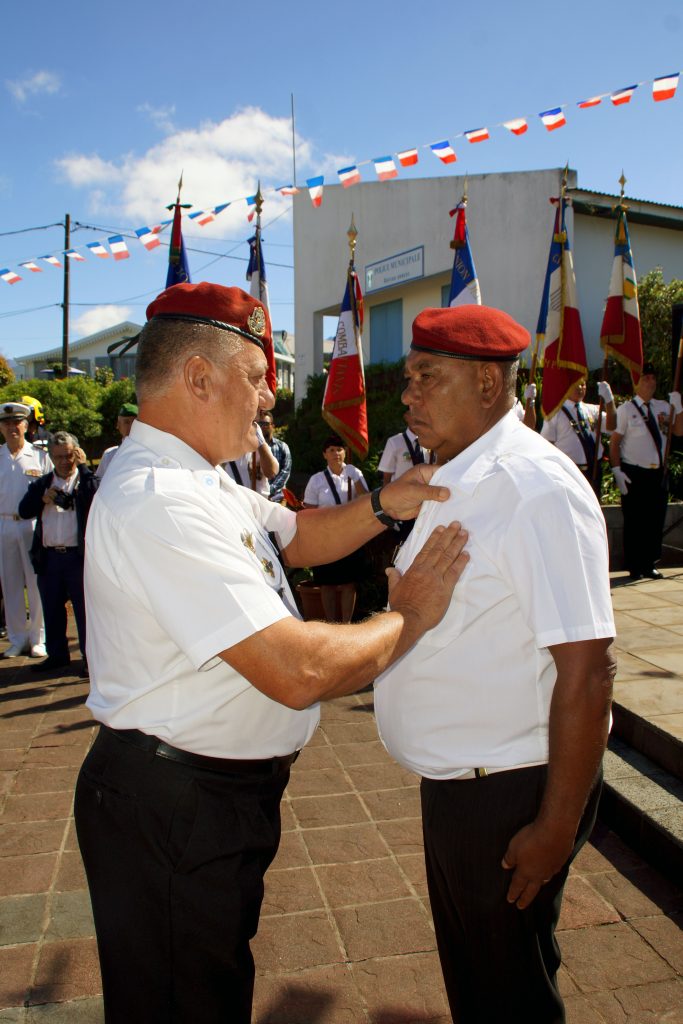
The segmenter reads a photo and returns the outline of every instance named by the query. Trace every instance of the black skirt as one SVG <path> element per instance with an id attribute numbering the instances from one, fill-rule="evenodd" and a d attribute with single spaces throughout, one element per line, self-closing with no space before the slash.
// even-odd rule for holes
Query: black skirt
<path id="1" fill-rule="evenodd" d="M 339 560 L 323 565 L 312 567 L 314 583 L 319 586 L 348 584 L 357 582 L 363 575 L 365 564 L 363 549 L 362 548 Z"/>

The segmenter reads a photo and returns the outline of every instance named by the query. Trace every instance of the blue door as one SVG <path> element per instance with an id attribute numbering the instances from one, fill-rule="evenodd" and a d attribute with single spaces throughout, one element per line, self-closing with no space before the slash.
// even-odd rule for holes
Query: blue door
<path id="1" fill-rule="evenodd" d="M 395 362 L 402 358 L 403 354 L 402 327 L 402 299 L 374 306 L 370 310 L 370 363 Z"/>

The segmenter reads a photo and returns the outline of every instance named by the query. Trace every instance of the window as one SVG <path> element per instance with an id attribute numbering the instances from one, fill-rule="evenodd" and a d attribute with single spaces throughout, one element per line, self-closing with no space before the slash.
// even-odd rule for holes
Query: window
<path id="1" fill-rule="evenodd" d="M 403 354 L 402 319 L 402 299 L 374 306 L 370 310 L 370 363 L 399 361 Z"/>
<path id="2" fill-rule="evenodd" d="M 443 285 L 441 289 L 441 307 L 446 309 L 449 305 L 449 301 L 450 291 L 451 286 L 449 282 L 449 284 Z"/>

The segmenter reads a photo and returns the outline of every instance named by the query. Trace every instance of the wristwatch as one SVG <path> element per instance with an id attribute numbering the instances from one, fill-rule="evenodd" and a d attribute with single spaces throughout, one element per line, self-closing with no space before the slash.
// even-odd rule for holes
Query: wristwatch
<path id="1" fill-rule="evenodd" d="M 384 512 L 380 500 L 380 495 L 383 488 L 382 487 L 378 487 L 371 492 L 371 505 L 373 513 L 377 520 L 386 526 L 393 527 L 398 522 L 396 520 Z"/>

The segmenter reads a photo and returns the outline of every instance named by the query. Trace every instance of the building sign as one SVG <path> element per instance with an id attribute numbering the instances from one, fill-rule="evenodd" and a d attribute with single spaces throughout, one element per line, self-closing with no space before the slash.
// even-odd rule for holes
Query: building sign
<path id="1" fill-rule="evenodd" d="M 420 246 L 366 266 L 365 271 L 365 290 L 366 294 L 397 285 L 404 282 L 424 277 L 424 246 Z"/>

